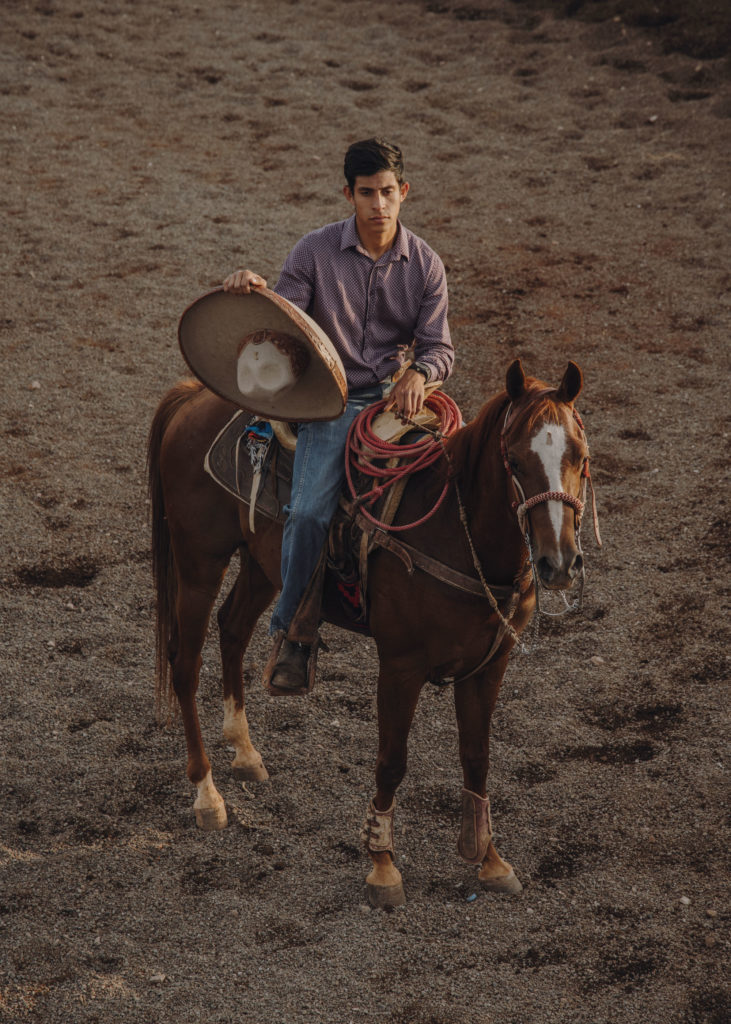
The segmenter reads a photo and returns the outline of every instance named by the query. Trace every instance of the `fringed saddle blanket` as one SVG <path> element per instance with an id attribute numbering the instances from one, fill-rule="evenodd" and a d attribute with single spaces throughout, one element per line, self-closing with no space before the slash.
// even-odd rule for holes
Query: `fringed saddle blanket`
<path id="1" fill-rule="evenodd" d="M 205 457 L 204 468 L 216 482 L 250 508 L 250 525 L 254 528 L 253 511 L 278 522 L 284 522 L 286 515 L 283 509 L 290 499 L 294 453 L 280 446 L 274 437 L 270 423 L 243 410 L 236 413 L 215 439 Z"/>

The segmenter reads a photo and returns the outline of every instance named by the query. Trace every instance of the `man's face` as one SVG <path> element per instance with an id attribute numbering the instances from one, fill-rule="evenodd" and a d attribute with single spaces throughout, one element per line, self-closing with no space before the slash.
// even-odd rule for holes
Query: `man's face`
<path id="1" fill-rule="evenodd" d="M 395 232 L 401 205 L 409 190 L 408 182 L 399 186 L 394 171 L 381 171 L 371 176 L 357 176 L 352 190 L 346 185 L 343 191 L 347 199 L 355 209 L 356 223 L 360 233 L 388 235 Z"/>

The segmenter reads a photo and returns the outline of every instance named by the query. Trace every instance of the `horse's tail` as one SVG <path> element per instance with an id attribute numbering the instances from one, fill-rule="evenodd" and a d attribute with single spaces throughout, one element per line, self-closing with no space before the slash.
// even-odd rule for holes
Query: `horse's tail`
<path id="1" fill-rule="evenodd" d="M 151 509 L 152 572 L 156 598 L 155 654 L 156 706 L 159 717 L 164 707 L 169 711 L 174 701 L 168 652 L 175 625 L 175 612 L 177 589 L 177 580 L 170 534 L 167 521 L 160 467 L 162 441 L 172 419 L 179 409 L 202 390 L 203 386 L 199 381 L 188 380 L 179 382 L 161 400 L 153 418 L 149 433 L 147 454 L 148 486 Z"/>

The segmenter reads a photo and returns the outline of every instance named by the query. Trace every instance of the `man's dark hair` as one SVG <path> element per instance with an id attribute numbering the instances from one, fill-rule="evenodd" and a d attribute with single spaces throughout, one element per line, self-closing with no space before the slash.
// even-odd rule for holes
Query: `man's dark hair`
<path id="1" fill-rule="evenodd" d="M 390 171 L 394 173 L 399 187 L 403 182 L 404 169 L 402 153 L 400 148 L 379 138 L 371 138 L 352 144 L 347 150 L 344 162 L 344 172 L 349 188 L 353 191 L 357 175 L 367 177 L 382 171 Z"/>

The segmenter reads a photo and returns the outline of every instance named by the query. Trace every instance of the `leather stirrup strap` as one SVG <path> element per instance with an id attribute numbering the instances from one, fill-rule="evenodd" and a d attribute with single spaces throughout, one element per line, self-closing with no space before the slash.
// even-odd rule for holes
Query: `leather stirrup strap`
<path id="1" fill-rule="evenodd" d="M 321 618 L 323 590 L 327 563 L 327 543 L 322 550 L 316 567 L 312 575 L 287 631 L 287 639 L 293 642 L 314 646 L 317 642 L 319 637 L 318 630 Z"/>

